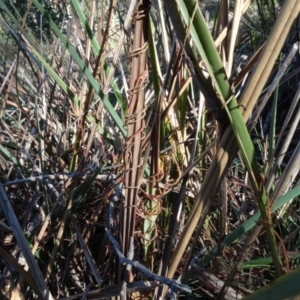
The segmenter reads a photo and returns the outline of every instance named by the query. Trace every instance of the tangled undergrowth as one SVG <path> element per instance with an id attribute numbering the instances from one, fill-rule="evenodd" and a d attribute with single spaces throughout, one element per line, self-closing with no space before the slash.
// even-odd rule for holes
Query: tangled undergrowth
<path id="1" fill-rule="evenodd" d="M 174 299 L 179 298 L 206 299 L 262 299 L 267 292 L 274 299 L 290 298 L 300 293 L 297 282 L 299 275 L 299 152 L 299 21 L 300 4 L 296 1 L 200 1 L 175 1 L 173 6 L 169 1 L 88 1 L 43 2 L 22 0 L 18 5 L 12 0 L 0 1 L 0 48 L 0 231 L 0 299 Z"/>

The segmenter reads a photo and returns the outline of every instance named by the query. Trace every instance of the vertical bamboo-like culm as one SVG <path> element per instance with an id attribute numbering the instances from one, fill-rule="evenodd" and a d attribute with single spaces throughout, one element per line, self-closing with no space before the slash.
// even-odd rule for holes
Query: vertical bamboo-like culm
<path id="1" fill-rule="evenodd" d="M 134 236 L 135 218 L 135 210 L 138 203 L 138 195 L 140 176 L 140 170 L 143 163 L 142 156 L 142 142 L 144 135 L 144 117 L 146 108 L 145 105 L 145 90 L 148 80 L 147 55 L 148 43 L 147 41 L 148 23 L 150 7 L 150 1 L 146 0 L 140 0 L 137 5 L 133 18 L 134 34 L 134 38 L 132 48 L 130 55 L 131 63 L 131 73 L 129 95 L 129 102 L 126 119 L 127 133 L 124 158 L 125 168 L 124 182 L 125 188 L 125 200 L 122 212 L 122 248 L 124 255 L 128 255 L 129 248 Z"/>

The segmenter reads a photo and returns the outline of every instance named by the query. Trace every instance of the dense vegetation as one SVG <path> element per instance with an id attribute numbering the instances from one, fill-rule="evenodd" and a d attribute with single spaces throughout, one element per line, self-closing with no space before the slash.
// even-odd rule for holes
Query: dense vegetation
<path id="1" fill-rule="evenodd" d="M 103 1 L 0 0 L 0 7 L 0 201 L 0 299 L 174 299 L 178 298 L 231 299 L 285 299 L 300 295 L 299 240 L 299 171 L 300 167 L 299 100 L 299 22 L 300 0 L 214 1 L 176 0 Z"/>

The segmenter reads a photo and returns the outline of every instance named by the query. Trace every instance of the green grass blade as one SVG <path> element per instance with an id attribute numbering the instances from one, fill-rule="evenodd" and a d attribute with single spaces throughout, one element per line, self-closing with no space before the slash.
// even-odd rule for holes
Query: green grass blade
<path id="1" fill-rule="evenodd" d="M 186 0 L 185 3 L 189 12 L 189 16 L 195 15 L 193 20 L 190 19 L 186 20 L 186 26 L 189 26 L 192 21 L 202 47 L 198 48 L 199 53 L 203 55 L 204 63 L 209 71 L 212 66 L 213 74 L 210 74 L 215 86 L 217 95 L 220 101 L 220 110 L 225 109 L 227 113 L 230 123 L 235 135 L 243 161 L 250 176 L 251 183 L 255 193 L 255 196 L 265 224 L 266 233 L 271 250 L 277 275 L 280 276 L 282 264 L 278 252 L 274 230 L 272 226 L 272 221 L 269 210 L 268 197 L 264 185 L 264 181 L 261 175 L 256 159 L 254 146 L 245 123 L 240 109 L 232 90 L 220 57 L 210 33 L 196 1 L 194 0 Z"/>
<path id="2" fill-rule="evenodd" d="M 272 257 L 265 257 L 263 258 L 255 259 L 248 261 L 246 261 L 242 264 L 241 269 L 243 270 L 253 268 L 260 268 L 266 266 L 268 266 L 272 264 Z M 289 258 L 290 261 L 297 260 L 299 260 L 300 256 L 300 253 L 297 253 Z"/>
<path id="3" fill-rule="evenodd" d="M 274 156 L 275 146 L 276 125 L 277 110 L 278 96 L 279 87 L 277 86 L 274 92 L 273 102 L 272 107 L 272 113 L 270 129 L 269 140 L 268 162 L 269 167 L 272 167 L 272 161 Z"/>
<path id="4" fill-rule="evenodd" d="M 91 44 L 96 54 L 99 55 L 100 49 L 100 47 L 96 38 L 92 31 L 84 14 L 82 10 L 80 5 L 77 0 L 72 0 L 72 4 L 73 4 L 75 9 L 82 24 L 86 31 L 87 35 L 91 42 Z M 123 114 L 126 110 L 126 103 L 123 98 L 118 86 L 113 78 L 111 82 L 111 87 L 121 108 L 123 112 Z M 108 76 L 110 69 L 106 63 L 105 61 L 103 65 L 104 71 L 106 76 Z"/>
<path id="5" fill-rule="evenodd" d="M 91 72 L 86 66 L 74 49 L 67 40 L 61 32 L 57 26 L 47 13 L 46 11 L 37 0 L 32 0 L 36 6 L 40 11 L 48 22 L 52 29 L 65 47 L 66 47 L 70 54 L 76 62 L 86 77 L 88 81 L 94 89 L 97 95 L 99 95 L 103 102 L 106 108 L 113 119 L 124 136 L 126 135 L 126 131 L 124 128 L 123 122 L 120 117 L 117 113 L 107 97 L 104 94 L 99 85 L 93 76 Z"/>
<path id="6" fill-rule="evenodd" d="M 257 223 L 261 216 L 261 215 L 260 211 L 251 217 L 236 229 L 227 236 L 224 240 L 224 247 L 228 247 L 229 246 L 236 241 L 244 234 L 246 233 L 254 227 Z M 299 197 L 300 193 L 300 185 L 299 185 L 294 188 L 278 199 L 276 203 L 272 208 L 272 212 L 276 212 L 275 211 L 291 201 L 295 198 Z M 210 250 L 208 254 L 205 257 L 202 263 L 204 265 L 208 264 L 214 256 L 215 255 L 216 255 L 218 250 L 215 246 L 214 248 Z"/>
<path id="7" fill-rule="evenodd" d="M 244 299 L 247 300 L 264 300 L 268 299 L 277 300 L 287 299 L 294 296 L 299 295 L 300 291 L 299 279 L 300 277 L 300 268 L 297 269 L 281 277 L 267 286 L 260 289 Z"/>

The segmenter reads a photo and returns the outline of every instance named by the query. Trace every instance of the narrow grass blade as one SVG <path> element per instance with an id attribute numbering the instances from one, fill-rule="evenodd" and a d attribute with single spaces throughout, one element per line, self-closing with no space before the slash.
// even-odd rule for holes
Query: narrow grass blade
<path id="1" fill-rule="evenodd" d="M 261 216 L 260 212 L 258 212 L 251 217 L 241 225 L 235 230 L 228 235 L 224 240 L 224 247 L 228 247 L 229 246 L 254 227 L 257 223 Z M 299 196 L 300 194 L 300 185 L 299 185 L 294 188 L 278 199 L 273 207 L 271 212 L 274 212 L 283 206 Z M 208 264 L 217 252 L 217 247 L 212 248 L 203 260 L 202 263 L 204 265 Z"/>
<path id="2" fill-rule="evenodd" d="M 53 299 L 51 294 L 46 284 L 43 276 L 41 271 L 38 266 L 25 238 L 23 232 L 21 228 L 18 220 L 2 185 L 0 183 L 0 196 L 1 204 L 9 224 L 13 231 L 18 245 L 20 248 L 23 254 L 31 272 L 37 286 L 40 294 L 43 295 L 43 299 Z"/>
<path id="3" fill-rule="evenodd" d="M 247 300 L 263 300 L 267 299 L 278 300 L 286 299 L 300 294 L 300 287 L 299 282 L 300 272 L 300 268 L 299 268 L 281 277 L 265 287 L 260 289 L 244 299 Z"/>
<path id="4" fill-rule="evenodd" d="M 40 11 L 48 22 L 52 29 L 59 38 L 63 44 L 67 49 L 80 68 L 87 78 L 87 79 L 98 95 L 99 95 L 108 111 L 119 128 L 123 135 L 127 134 L 126 133 L 123 122 L 108 99 L 104 94 L 99 85 L 96 81 L 91 72 L 86 66 L 84 62 L 80 58 L 75 50 L 66 39 L 61 32 L 57 26 L 49 16 L 46 11 L 37 0 L 32 0 L 36 6 Z"/>

